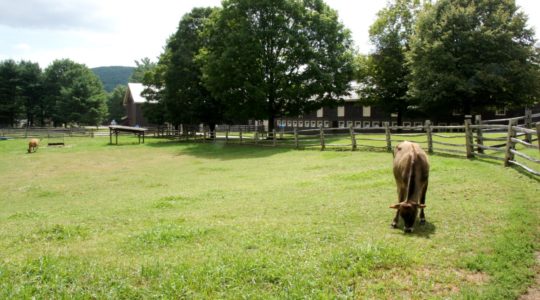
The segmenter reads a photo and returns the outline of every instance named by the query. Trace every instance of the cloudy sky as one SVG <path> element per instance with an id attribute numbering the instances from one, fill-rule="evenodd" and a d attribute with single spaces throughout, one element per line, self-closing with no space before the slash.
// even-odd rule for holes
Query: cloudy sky
<path id="1" fill-rule="evenodd" d="M 219 6 L 220 0 L 74 0 L 0 0 L 0 60 L 10 59 L 19 60 L 23 59 L 38 62 L 43 69 L 55 59 L 68 58 L 91 67 L 116 65 L 133 66 L 135 61 L 145 57 L 155 60 L 162 50 L 167 38 L 175 31 L 181 16 L 197 6 Z M 377 11 L 385 6 L 387 0 L 326 0 L 327 4 L 338 11 L 341 20 L 352 32 L 357 48 L 365 54 L 370 50 L 368 39 L 368 29 L 375 19 Z M 540 31 L 540 0 L 515 0 L 529 17 L 529 25 Z"/>

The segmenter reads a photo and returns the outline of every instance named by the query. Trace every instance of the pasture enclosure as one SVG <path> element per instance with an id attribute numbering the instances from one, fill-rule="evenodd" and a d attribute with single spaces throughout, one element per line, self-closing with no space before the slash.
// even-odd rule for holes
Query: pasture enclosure
<path id="1" fill-rule="evenodd" d="M 154 136 L 167 137 L 179 140 L 202 142 L 223 142 L 233 144 L 241 144 L 262 146 L 285 147 L 299 149 L 342 150 L 359 150 L 392 151 L 392 147 L 406 139 L 418 143 L 430 153 L 448 154 L 470 158 L 477 157 L 503 161 L 504 166 L 514 165 L 531 174 L 540 176 L 540 170 L 538 166 L 540 162 L 540 122 L 532 122 L 540 119 L 540 113 L 524 117 L 482 121 L 478 115 L 474 125 L 469 118 L 463 125 L 443 126 L 433 126 L 429 120 L 422 126 L 390 126 L 388 122 L 384 123 L 383 127 L 363 128 L 336 128 L 300 129 L 295 127 L 292 131 L 278 130 L 271 133 L 265 132 L 263 126 L 218 126 L 214 133 L 206 129 L 199 131 L 198 126 L 182 131 L 154 131 Z M 525 122 L 518 126 L 520 120 Z"/>
<path id="2" fill-rule="evenodd" d="M 243 146 L 221 143 L 181 143 L 159 139 L 149 139 L 140 145 L 136 137 L 128 137 L 119 145 L 109 145 L 109 137 L 67 138 L 65 148 L 44 148 L 33 154 L 26 154 L 26 140 L 0 141 L 0 291 L 0 298 L 175 298 L 265 299 L 280 298 L 361 298 L 384 299 L 403 298 L 434 299 L 462 298 L 485 299 L 510 299 L 524 293 L 534 279 L 535 253 L 538 249 L 540 205 L 536 198 L 540 191 L 538 180 L 497 164 L 436 154 L 430 155 L 431 173 L 426 212 L 427 225 L 417 227 L 412 235 L 389 228 L 394 212 L 387 207 L 397 201 L 392 171 L 392 156 L 387 152 L 313 151 L 292 151 L 288 148 Z"/>

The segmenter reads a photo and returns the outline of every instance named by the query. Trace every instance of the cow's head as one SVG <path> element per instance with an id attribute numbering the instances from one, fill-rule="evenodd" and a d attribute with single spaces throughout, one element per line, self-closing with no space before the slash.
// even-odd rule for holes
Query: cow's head
<path id="1" fill-rule="evenodd" d="M 427 207 L 423 204 L 419 204 L 414 202 L 401 202 L 401 203 L 390 206 L 390 208 L 397 209 L 399 214 L 404 221 L 404 232 L 413 232 L 413 226 L 415 222 L 417 215 L 418 208 L 423 208 Z"/>

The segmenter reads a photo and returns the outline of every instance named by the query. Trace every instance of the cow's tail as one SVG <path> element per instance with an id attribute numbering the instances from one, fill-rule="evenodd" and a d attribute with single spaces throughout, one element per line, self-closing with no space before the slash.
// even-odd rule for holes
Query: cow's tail
<path id="1" fill-rule="evenodd" d="M 415 162 L 417 155 L 417 154 L 414 148 L 411 154 L 410 155 L 410 162 L 408 178 L 407 189 L 407 201 L 411 199 L 413 196 L 415 189 L 415 182 L 416 182 L 415 178 L 416 174 L 415 169 Z"/>

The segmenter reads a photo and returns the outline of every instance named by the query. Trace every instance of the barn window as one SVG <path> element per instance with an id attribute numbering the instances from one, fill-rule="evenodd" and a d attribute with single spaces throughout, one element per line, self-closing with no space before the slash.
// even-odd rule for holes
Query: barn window
<path id="1" fill-rule="evenodd" d="M 311 127 L 316 127 L 316 121 L 311 121 Z"/>
<path id="2" fill-rule="evenodd" d="M 343 106 L 338 106 L 337 109 L 337 116 L 340 117 L 344 117 L 345 115 L 345 107 Z"/>
<path id="3" fill-rule="evenodd" d="M 298 124 L 297 121 L 293 121 L 293 127 L 297 127 Z"/>
<path id="4" fill-rule="evenodd" d="M 303 127 L 303 121 L 298 121 L 298 127 Z"/>
<path id="5" fill-rule="evenodd" d="M 370 122 L 368 121 L 364 121 L 363 124 L 364 129 L 365 128 L 369 128 L 370 126 Z"/>
<path id="6" fill-rule="evenodd" d="M 351 121 L 347 121 L 347 127 L 352 127 L 353 126 L 353 122 Z"/>
<path id="7" fill-rule="evenodd" d="M 323 108 L 319 108 L 321 109 L 317 110 L 317 116 L 318 118 L 322 118 L 324 113 Z"/>
<path id="8" fill-rule="evenodd" d="M 363 106 L 363 117 L 371 117 L 371 107 L 369 106 Z"/>
<path id="9" fill-rule="evenodd" d="M 422 123 L 420 122 L 414 122 L 414 126 L 417 127 L 423 126 L 422 125 Z"/>
<path id="10" fill-rule="evenodd" d="M 344 128 L 345 126 L 345 122 L 343 121 L 339 121 L 339 128 Z"/>
<path id="11" fill-rule="evenodd" d="M 322 127 L 323 123 L 322 121 L 318 121 L 317 123 L 317 127 L 320 127 L 318 128 Z"/>
<path id="12" fill-rule="evenodd" d="M 378 121 L 374 121 L 373 123 L 372 121 L 372 126 L 377 128 L 380 127 L 380 122 Z"/>
<path id="13" fill-rule="evenodd" d="M 361 128 L 361 122 L 360 121 L 356 121 L 355 123 L 355 127 L 357 128 Z"/>
<path id="14" fill-rule="evenodd" d="M 329 121 L 324 121 L 324 126 L 325 128 L 329 128 L 330 124 Z"/>
<path id="15" fill-rule="evenodd" d="M 292 126 L 292 124 L 291 120 L 288 120 L 287 122 L 287 126 L 290 127 Z"/>
<path id="16" fill-rule="evenodd" d="M 403 126 L 407 127 L 411 127 L 411 122 L 403 122 Z"/>

